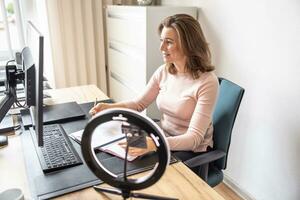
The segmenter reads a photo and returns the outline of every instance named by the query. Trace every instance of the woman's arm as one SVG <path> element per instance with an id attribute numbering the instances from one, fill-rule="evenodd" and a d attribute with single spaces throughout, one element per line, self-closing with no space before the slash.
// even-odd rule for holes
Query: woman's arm
<path id="1" fill-rule="evenodd" d="M 158 68 L 152 76 L 147 85 L 143 93 L 133 100 L 129 101 L 124 101 L 116 103 L 99 103 L 88 112 L 92 115 L 96 114 L 96 113 L 109 108 L 127 108 L 139 111 L 140 112 L 147 108 L 156 98 L 159 92 L 159 83 L 161 79 L 161 73 L 164 68 L 164 65 Z"/>

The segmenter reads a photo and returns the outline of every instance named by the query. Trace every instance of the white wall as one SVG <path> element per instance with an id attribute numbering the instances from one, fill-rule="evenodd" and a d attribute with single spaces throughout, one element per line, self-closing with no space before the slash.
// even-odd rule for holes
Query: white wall
<path id="1" fill-rule="evenodd" d="M 254 199 L 265 200 L 293 200 L 300 199 L 300 85 L 300 0 L 228 0 L 224 1 L 216 0 L 190 0 L 186 1 L 176 0 L 161 0 L 162 5 L 183 5 L 199 7 L 199 20 L 211 46 L 214 63 L 217 69 L 217 74 L 233 81 L 244 87 L 246 91 L 234 128 L 227 169 L 224 174 L 241 189 Z"/>

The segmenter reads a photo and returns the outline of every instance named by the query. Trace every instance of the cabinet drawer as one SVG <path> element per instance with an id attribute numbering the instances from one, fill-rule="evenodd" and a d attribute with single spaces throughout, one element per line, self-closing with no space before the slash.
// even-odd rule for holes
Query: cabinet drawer
<path id="1" fill-rule="evenodd" d="M 125 100 L 131 100 L 138 96 L 136 92 L 135 92 L 131 89 L 124 85 L 113 77 L 111 77 L 109 78 L 110 84 L 110 97 L 116 101 L 117 102 Z"/>
<path id="2" fill-rule="evenodd" d="M 146 49 L 145 48 L 146 44 L 146 26 L 145 21 L 144 21 L 137 19 L 117 18 L 113 16 L 108 16 L 107 21 L 107 33 L 108 40 L 115 40 L 122 43 L 131 45 Z"/>
<path id="3" fill-rule="evenodd" d="M 138 52 L 132 51 L 129 49 L 125 49 L 115 48 L 115 46 L 110 46 L 108 50 L 108 56 L 109 70 L 114 73 L 121 77 L 128 83 L 134 87 L 136 88 L 134 89 L 141 90 L 145 86 L 146 82 L 146 61 L 144 60 L 144 56 L 140 55 Z"/>

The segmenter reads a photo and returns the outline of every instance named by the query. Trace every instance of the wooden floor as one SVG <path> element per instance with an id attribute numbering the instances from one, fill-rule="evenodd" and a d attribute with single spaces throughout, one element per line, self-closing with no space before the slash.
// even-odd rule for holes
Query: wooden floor
<path id="1" fill-rule="evenodd" d="M 244 199 L 240 197 L 233 191 L 227 186 L 223 183 L 220 184 L 214 187 L 214 190 L 218 192 L 225 200 L 242 200 Z"/>

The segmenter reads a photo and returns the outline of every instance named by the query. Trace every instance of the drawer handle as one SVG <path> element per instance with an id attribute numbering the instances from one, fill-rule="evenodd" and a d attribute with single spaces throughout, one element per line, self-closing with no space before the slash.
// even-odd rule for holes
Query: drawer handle
<path id="1" fill-rule="evenodd" d="M 112 72 L 110 72 L 110 76 L 119 82 L 123 85 L 125 85 L 127 88 L 128 86 L 123 79 L 124 78 L 122 78 L 118 75 Z"/>
<path id="2" fill-rule="evenodd" d="M 134 20 L 142 20 L 141 16 L 132 14 L 128 15 L 130 14 L 124 14 L 122 15 L 113 13 L 109 13 L 107 14 L 108 18 L 114 19 L 129 20 L 127 19 Z"/>
<path id="3" fill-rule="evenodd" d="M 127 56 L 134 58 L 138 60 L 142 57 L 142 53 L 145 52 L 141 49 L 136 48 L 134 49 L 128 45 L 122 43 L 118 42 L 119 43 L 120 43 L 120 45 L 114 44 L 111 42 L 109 42 L 109 49 L 111 49 L 120 53 Z"/>
<path id="4" fill-rule="evenodd" d="M 110 43 L 109 44 L 109 48 L 118 52 L 125 55 L 129 55 L 124 52 L 126 51 L 122 51 L 122 50 L 118 48 L 114 45 Z"/>

